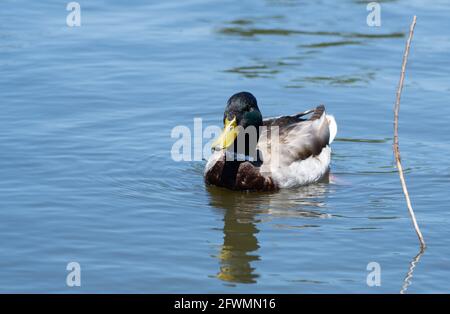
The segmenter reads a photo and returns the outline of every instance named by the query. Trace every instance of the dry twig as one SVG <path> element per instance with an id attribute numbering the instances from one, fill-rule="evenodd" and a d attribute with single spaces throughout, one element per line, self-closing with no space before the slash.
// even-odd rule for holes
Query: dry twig
<path id="1" fill-rule="evenodd" d="M 401 92 L 402 92 L 405 75 L 406 67 L 408 56 L 416 22 L 416 16 L 414 16 L 410 29 L 409 36 L 407 41 L 402 64 L 401 74 L 396 96 L 396 100 L 394 110 L 394 143 L 393 148 L 396 160 L 397 167 L 404 194 L 405 196 L 407 205 L 413 224 L 415 230 L 419 239 L 420 243 L 422 249 L 425 249 L 426 246 L 421 232 L 417 223 L 410 199 L 405 180 L 403 170 L 401 163 L 401 159 L 399 150 L 398 135 L 398 121 L 400 105 Z"/>

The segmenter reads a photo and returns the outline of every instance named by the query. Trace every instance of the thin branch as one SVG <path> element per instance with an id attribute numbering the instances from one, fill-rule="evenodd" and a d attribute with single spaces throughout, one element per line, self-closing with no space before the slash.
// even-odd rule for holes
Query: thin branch
<path id="1" fill-rule="evenodd" d="M 405 76 L 406 66 L 412 39 L 416 22 L 416 16 L 414 16 L 410 29 L 409 36 L 407 41 L 402 64 L 401 74 L 396 96 L 396 100 L 394 110 L 394 143 L 393 148 L 396 160 L 397 167 L 403 191 L 411 218 L 422 249 L 425 249 L 426 246 L 421 232 L 417 223 L 410 199 L 405 180 L 404 175 L 403 169 L 401 164 L 401 160 L 399 148 L 398 137 L 398 122 L 400 106 L 400 100 Z"/>

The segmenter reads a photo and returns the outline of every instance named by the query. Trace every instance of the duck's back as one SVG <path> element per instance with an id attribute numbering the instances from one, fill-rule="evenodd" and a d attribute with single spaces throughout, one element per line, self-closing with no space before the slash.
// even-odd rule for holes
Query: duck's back
<path id="1" fill-rule="evenodd" d="M 336 125 L 333 117 L 325 114 L 325 107 L 322 105 L 311 111 L 312 115 L 309 119 L 303 119 L 300 115 L 286 116 L 265 120 L 263 125 L 268 127 L 262 132 L 258 144 L 258 149 L 262 152 L 263 163 L 260 170 L 263 175 L 270 176 L 279 187 L 289 187 L 303 185 L 316 182 L 326 175 L 327 175 L 330 163 L 331 151 L 329 145 L 335 137 Z M 276 134 L 278 128 L 278 142 L 276 139 Z"/>

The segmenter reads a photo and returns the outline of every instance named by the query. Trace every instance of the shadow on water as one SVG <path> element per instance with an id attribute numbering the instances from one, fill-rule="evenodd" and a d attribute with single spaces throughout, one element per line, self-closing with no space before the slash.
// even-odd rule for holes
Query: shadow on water
<path id="1" fill-rule="evenodd" d="M 259 245 L 257 235 L 260 231 L 257 226 L 262 222 L 278 217 L 300 218 L 328 218 L 332 216 L 324 212 L 325 198 L 330 189 L 328 184 L 322 183 L 292 190 L 285 190 L 273 193 L 256 193 L 237 192 L 211 186 L 206 188 L 210 198 L 210 205 L 223 211 L 223 242 L 218 257 L 220 261 L 219 273 L 215 277 L 229 283 L 256 283 L 259 276 L 256 269 L 251 263 L 264 258 L 258 253 Z M 318 227 L 318 225 L 308 224 L 300 227 Z M 290 226 L 298 228 L 300 226 Z"/>
<path id="2" fill-rule="evenodd" d="M 357 74 L 359 73 L 348 75 L 324 76 L 306 76 L 302 78 L 291 80 L 294 82 L 303 82 L 314 83 L 322 85 L 325 83 L 332 85 L 343 85 L 368 84 L 375 79 L 375 72 L 369 72 L 367 73 L 363 73 Z"/>
<path id="3" fill-rule="evenodd" d="M 357 45 L 361 45 L 362 43 L 361 41 L 347 40 L 342 40 L 340 41 L 330 41 L 317 43 L 311 44 L 305 44 L 299 45 L 299 47 L 306 48 L 323 48 L 340 46 Z"/>
<path id="4" fill-rule="evenodd" d="M 289 36 L 296 35 L 319 36 L 331 36 L 340 37 L 346 39 L 376 39 L 399 38 L 403 38 L 406 34 L 402 32 L 396 32 L 375 34 L 365 33 L 347 32 L 325 31 L 310 31 L 294 29 L 278 28 L 268 28 L 248 27 L 234 26 L 221 27 L 218 31 L 219 34 L 244 37 L 250 38 L 249 37 L 269 35 L 272 36 Z"/>
<path id="5" fill-rule="evenodd" d="M 280 72 L 279 70 L 274 69 L 270 69 L 269 66 L 265 65 L 254 65 L 252 66 L 247 66 L 235 67 L 231 69 L 226 70 L 223 72 L 232 73 L 236 73 L 248 78 L 263 77 L 269 77 Z"/>

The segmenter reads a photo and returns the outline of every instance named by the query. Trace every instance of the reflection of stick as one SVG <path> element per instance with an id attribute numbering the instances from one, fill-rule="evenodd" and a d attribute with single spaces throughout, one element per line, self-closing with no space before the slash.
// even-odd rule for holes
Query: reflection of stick
<path id="1" fill-rule="evenodd" d="M 424 252 L 424 250 L 422 247 L 419 252 L 413 259 L 410 263 L 410 267 L 409 268 L 406 276 L 403 283 L 402 287 L 400 291 L 400 294 L 405 294 L 408 288 L 412 283 L 413 273 L 416 266 L 419 263 L 420 259 Z"/>
<path id="2" fill-rule="evenodd" d="M 399 150 L 398 137 L 398 120 L 400 105 L 400 101 L 405 75 L 407 59 L 409 54 L 410 46 L 416 22 L 416 16 L 414 16 L 410 29 L 409 36 L 406 45 L 405 52 L 403 58 L 400 80 L 399 83 L 396 96 L 396 100 L 394 110 L 394 143 L 393 147 L 396 160 L 397 168 L 399 172 L 400 179 L 405 197 L 408 209 L 416 232 L 420 242 L 421 247 L 423 250 L 426 246 L 423 237 L 416 220 L 409 196 L 405 180 L 401 163 L 401 159 Z"/>

